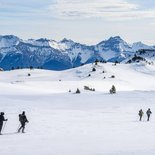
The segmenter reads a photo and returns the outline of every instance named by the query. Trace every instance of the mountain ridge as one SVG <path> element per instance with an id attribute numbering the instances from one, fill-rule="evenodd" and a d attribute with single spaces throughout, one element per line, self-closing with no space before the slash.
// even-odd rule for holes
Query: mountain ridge
<path id="1" fill-rule="evenodd" d="M 56 41 L 51 39 L 44 38 L 23 40 L 16 36 L 12 35 L 3 35 L 5 36 L 0 35 L 0 67 L 6 70 L 10 70 L 12 67 L 15 68 L 19 67 L 24 68 L 31 66 L 36 67 L 42 67 L 46 69 L 55 70 L 63 70 L 79 66 L 83 64 L 93 63 L 97 58 L 99 61 L 116 62 L 123 62 L 131 57 L 133 57 L 135 53 L 139 50 L 145 49 L 150 50 L 155 50 L 155 47 L 146 45 L 141 42 L 134 43 L 130 45 L 119 36 L 111 37 L 108 39 L 102 41 L 95 45 L 89 45 L 78 43 L 70 39 L 65 38 L 60 41 Z M 148 59 L 149 59 L 148 55 L 142 55 Z M 155 54 L 151 54 L 151 59 L 153 62 L 152 56 Z"/>

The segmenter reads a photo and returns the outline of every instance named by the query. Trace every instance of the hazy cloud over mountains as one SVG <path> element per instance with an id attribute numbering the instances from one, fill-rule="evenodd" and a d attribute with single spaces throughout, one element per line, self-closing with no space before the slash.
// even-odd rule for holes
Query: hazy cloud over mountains
<path id="1" fill-rule="evenodd" d="M 127 40 L 132 41 L 133 39 L 138 40 L 151 44 L 155 44 L 154 37 L 155 29 L 154 31 L 155 9 L 155 1 L 153 0 L 91 0 L 29 0 L 24 1 L 18 0 L 0 0 L 0 34 L 4 35 L 7 34 L 12 34 L 17 35 L 23 38 L 29 38 L 31 35 L 33 38 L 48 37 L 52 37 L 56 39 L 59 39 L 63 37 L 72 38 L 77 41 L 89 43 L 96 43 L 105 36 L 105 38 L 112 36 L 119 35 L 123 36 Z M 89 40 L 88 38 L 94 38 L 93 40 Z M 91 31 L 94 34 L 90 34 Z M 84 35 L 86 37 L 80 37 Z"/>

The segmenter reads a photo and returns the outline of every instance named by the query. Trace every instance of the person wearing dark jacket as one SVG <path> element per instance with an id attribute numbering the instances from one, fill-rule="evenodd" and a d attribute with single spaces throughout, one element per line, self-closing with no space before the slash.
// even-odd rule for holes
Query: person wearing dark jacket
<path id="1" fill-rule="evenodd" d="M 22 133 L 24 133 L 25 128 L 25 124 L 29 122 L 27 119 L 27 118 L 24 111 L 23 112 L 22 114 L 19 114 L 19 120 L 21 124 L 20 129 L 19 127 L 18 131 L 19 133 L 22 129 Z"/>
<path id="2" fill-rule="evenodd" d="M 4 112 L 1 112 L 0 117 L 0 136 L 1 134 L 2 128 L 3 126 L 3 122 L 8 120 L 9 119 L 5 119 L 4 116 Z"/>
<path id="3" fill-rule="evenodd" d="M 142 109 L 140 109 L 138 114 L 140 118 L 139 119 L 140 122 L 144 113 Z"/>
<path id="4" fill-rule="evenodd" d="M 146 111 L 147 117 L 147 121 L 149 121 L 150 117 L 150 116 L 152 113 L 150 109 L 150 108 Z"/>

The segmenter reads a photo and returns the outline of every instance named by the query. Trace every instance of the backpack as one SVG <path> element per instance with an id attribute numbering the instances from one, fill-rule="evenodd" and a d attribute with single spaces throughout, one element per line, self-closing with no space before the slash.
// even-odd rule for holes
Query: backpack
<path id="1" fill-rule="evenodd" d="M 19 114 L 19 121 L 22 122 L 23 118 L 22 120 L 22 116 L 23 115 Z"/>

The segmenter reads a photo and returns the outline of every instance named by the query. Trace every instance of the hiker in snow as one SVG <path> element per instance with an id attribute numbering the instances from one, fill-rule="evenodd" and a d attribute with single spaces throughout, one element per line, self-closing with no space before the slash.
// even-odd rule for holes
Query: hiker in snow
<path id="1" fill-rule="evenodd" d="M 150 116 L 152 113 L 150 109 L 150 108 L 146 111 L 147 117 L 147 121 L 149 121 L 150 117 Z"/>
<path id="2" fill-rule="evenodd" d="M 26 114 L 25 116 L 25 112 L 24 110 L 22 114 L 19 114 L 19 120 L 21 124 L 20 128 L 18 130 L 19 133 L 22 128 L 22 133 L 24 133 L 25 125 L 25 124 L 29 122 L 27 119 Z"/>
<path id="3" fill-rule="evenodd" d="M 5 119 L 4 116 L 4 112 L 1 112 L 0 117 L 0 136 L 1 134 L 2 128 L 3 126 L 3 122 L 8 120 L 9 119 Z"/>
<path id="4" fill-rule="evenodd" d="M 140 116 L 139 120 L 140 122 L 144 113 L 142 109 L 140 109 L 138 115 L 139 113 L 139 118 Z"/>

